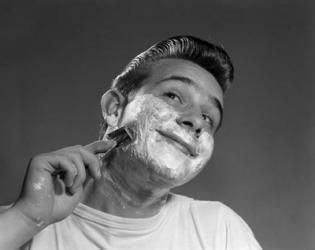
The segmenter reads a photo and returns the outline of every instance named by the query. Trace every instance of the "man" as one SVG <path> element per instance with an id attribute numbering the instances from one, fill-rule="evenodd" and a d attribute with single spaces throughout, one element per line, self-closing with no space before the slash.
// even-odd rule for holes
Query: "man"
<path id="1" fill-rule="evenodd" d="M 20 197 L 12 207 L 6 209 L 0 214 L 1 249 L 140 249 L 241 249 L 261 249 L 246 223 L 229 208 L 219 202 L 199 201 L 183 196 L 173 194 L 170 190 L 189 181 L 201 171 L 211 157 L 214 141 L 214 135 L 221 125 L 223 112 L 223 97 L 233 78 L 233 66 L 227 53 L 220 47 L 189 35 L 171 38 L 156 44 L 132 60 L 121 74 L 114 79 L 112 86 L 103 96 L 101 102 L 104 124 L 100 140 L 85 146 L 75 146 L 36 156 L 30 162 Z M 115 142 L 108 139 L 107 134 L 123 126 L 129 127 L 134 131 L 135 139 L 132 143 L 116 150 L 105 157 L 96 158 L 98 154 L 102 155 L 115 146 Z"/>

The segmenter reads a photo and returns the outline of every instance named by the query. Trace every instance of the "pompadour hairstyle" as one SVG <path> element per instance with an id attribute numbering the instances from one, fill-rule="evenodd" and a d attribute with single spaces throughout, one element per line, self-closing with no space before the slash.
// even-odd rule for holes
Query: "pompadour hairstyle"
<path id="1" fill-rule="evenodd" d="M 113 81 L 111 87 L 117 90 L 126 97 L 127 101 L 129 95 L 135 92 L 142 87 L 144 80 L 149 77 L 152 64 L 159 60 L 168 58 L 183 59 L 193 62 L 200 66 L 212 74 L 218 82 L 224 93 L 225 93 L 230 86 L 234 76 L 234 68 L 229 56 L 222 46 L 214 44 L 193 36 L 183 35 L 169 38 L 155 44 L 131 60 L 124 69 Z M 100 135 L 101 139 L 107 129 L 107 125 L 104 121 L 101 126 Z"/>
<path id="2" fill-rule="evenodd" d="M 224 93 L 230 86 L 234 76 L 234 68 L 229 56 L 223 47 L 192 36 L 187 36 L 175 36 L 155 44 L 148 49 L 141 53 L 133 59 L 130 62 L 125 68 L 112 82 L 112 88 L 114 88 L 121 92 L 124 96 L 128 97 L 129 94 L 139 89 L 142 85 L 143 80 L 147 78 L 150 74 L 150 66 L 155 62 L 161 59 L 170 58 L 175 58 L 188 60 L 200 66 L 212 74 L 218 82 Z"/>

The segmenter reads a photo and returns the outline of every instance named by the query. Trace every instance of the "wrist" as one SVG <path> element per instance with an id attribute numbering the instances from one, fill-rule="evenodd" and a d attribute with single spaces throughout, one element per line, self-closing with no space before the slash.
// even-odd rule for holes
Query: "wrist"
<path id="1" fill-rule="evenodd" d="M 13 207 L 7 209 L 0 213 L 0 230 L 1 234 L 0 241 L 0 249 L 6 249 L 10 250 L 16 249 L 20 249 L 20 247 L 30 240 L 37 234 L 46 226 L 45 223 L 39 223 L 35 221 L 28 216 L 21 210 L 19 206 L 14 205 Z"/>
<path id="2" fill-rule="evenodd" d="M 40 217 L 39 213 L 36 212 L 34 208 L 34 212 L 30 207 L 32 206 L 27 206 L 24 201 L 18 201 L 18 202 L 14 204 L 14 206 L 10 208 L 10 212 L 15 216 L 21 220 L 21 221 L 24 225 L 26 227 L 31 231 L 38 232 L 45 228 L 49 224 L 44 219 Z"/>

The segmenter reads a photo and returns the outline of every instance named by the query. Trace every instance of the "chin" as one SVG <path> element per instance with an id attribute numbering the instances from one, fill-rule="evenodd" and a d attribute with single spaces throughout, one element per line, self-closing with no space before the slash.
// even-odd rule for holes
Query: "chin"
<path id="1" fill-rule="evenodd" d="M 188 182 L 201 172 L 211 155 L 211 150 L 205 150 L 208 148 L 204 148 L 198 156 L 193 157 L 184 153 L 176 147 L 165 140 L 157 133 L 153 133 L 142 142 L 137 141 L 128 147 L 125 152 L 128 152 L 131 161 L 139 162 L 137 168 L 140 174 L 148 173 L 144 175 L 149 175 L 155 186 L 167 188 L 173 188 L 184 184 Z"/>
<path id="2" fill-rule="evenodd" d="M 153 140 L 156 142 L 148 145 L 148 155 L 151 163 L 155 172 L 160 175 L 166 180 L 171 183 L 177 184 L 184 183 L 188 181 L 198 174 L 204 166 L 207 160 L 203 155 L 199 155 L 195 157 L 192 157 L 184 153 L 177 148 L 170 144 L 164 140 Z"/>
<path id="3" fill-rule="evenodd" d="M 166 159 L 163 156 L 165 155 L 160 155 L 159 158 L 150 158 L 152 159 L 148 167 L 154 175 L 158 178 L 161 183 L 165 184 L 169 187 L 176 187 L 184 184 L 188 182 L 198 175 L 202 170 L 207 162 L 199 161 L 197 163 L 183 157 L 179 160 L 175 158 L 174 161 L 175 163 L 177 160 L 177 164 L 173 165 L 170 165 L 164 162 L 164 164 L 160 164 Z"/>
<path id="4" fill-rule="evenodd" d="M 160 166 L 152 166 L 152 171 L 153 169 L 154 173 L 159 180 L 160 184 L 163 185 L 163 184 L 170 188 L 172 188 L 180 186 L 185 184 L 190 181 L 195 177 L 201 172 L 203 168 L 199 168 L 198 170 L 199 171 L 186 173 L 181 171 L 172 171 L 174 170 L 166 167 L 164 167 L 164 168 Z"/>

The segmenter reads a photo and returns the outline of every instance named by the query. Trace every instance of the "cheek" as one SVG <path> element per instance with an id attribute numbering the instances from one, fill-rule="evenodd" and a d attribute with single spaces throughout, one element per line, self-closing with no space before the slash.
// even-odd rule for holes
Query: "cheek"
<path id="1" fill-rule="evenodd" d="M 127 105 L 123 115 L 123 119 L 121 121 L 121 126 L 136 121 L 136 139 L 128 148 L 128 146 L 124 149 L 126 150 L 130 148 L 132 152 L 136 155 L 141 156 L 141 158 L 146 158 L 147 161 L 150 154 L 153 150 L 155 144 L 159 144 L 156 142 L 162 139 L 157 137 L 156 129 L 161 127 L 161 125 L 168 125 L 171 121 L 175 119 L 175 112 L 165 103 L 161 100 L 151 95 L 144 95 L 137 97 L 131 102 Z"/>
<path id="2" fill-rule="evenodd" d="M 197 148 L 197 152 L 204 158 L 208 158 L 207 160 L 211 157 L 213 150 L 214 144 L 214 140 L 212 136 L 209 133 L 205 132 L 201 135 L 199 144 Z"/>
<path id="3" fill-rule="evenodd" d="M 139 127 L 138 130 L 145 129 L 143 128 L 156 126 L 164 122 L 174 120 L 177 114 L 169 105 L 162 100 L 152 95 L 147 94 L 145 95 L 138 96 L 127 105 L 124 111 L 123 116 L 120 123 L 122 126 L 131 122 L 136 121 Z"/>
<path id="4" fill-rule="evenodd" d="M 126 107 L 123 118 L 120 125 L 128 124 L 130 122 L 136 121 L 137 125 L 137 132 L 139 139 L 143 139 L 148 136 L 152 133 L 158 128 L 165 126 L 169 127 L 175 121 L 177 114 L 170 106 L 160 99 L 155 97 L 151 95 L 144 95 L 136 98 Z"/>
<path id="5" fill-rule="evenodd" d="M 123 125 L 129 123 L 129 122 L 137 120 L 138 115 L 139 115 L 143 108 L 145 99 L 144 98 L 143 96 L 136 98 L 132 101 L 126 106 L 124 111 L 123 116 L 121 123 Z"/>
<path id="6" fill-rule="evenodd" d="M 213 137 L 209 134 L 204 132 L 202 136 L 200 137 L 200 141 L 197 147 L 197 151 L 199 155 L 196 159 L 191 160 L 190 169 L 191 167 L 191 172 L 198 172 L 204 167 L 207 162 L 211 157 L 213 152 L 214 142 Z"/>

